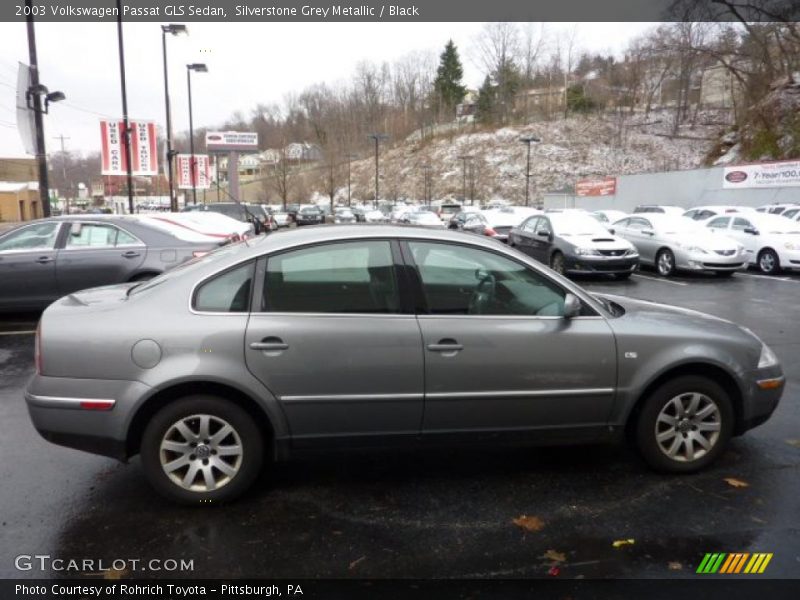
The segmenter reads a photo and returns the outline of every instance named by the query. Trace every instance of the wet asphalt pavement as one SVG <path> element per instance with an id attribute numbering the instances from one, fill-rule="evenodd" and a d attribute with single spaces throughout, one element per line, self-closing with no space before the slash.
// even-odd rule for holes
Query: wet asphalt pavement
<path id="1" fill-rule="evenodd" d="M 632 577 L 655 578 L 692 577 L 705 552 L 774 552 L 768 571 L 771 577 L 796 578 L 800 571 L 800 276 L 766 278 L 750 273 L 719 281 L 713 277 L 682 277 L 666 282 L 646 271 L 627 282 L 581 280 L 587 288 L 673 304 L 716 314 L 749 327 L 773 347 L 783 364 L 789 382 L 782 401 L 771 421 L 733 441 L 724 457 L 706 472 L 688 476 L 664 476 L 649 471 L 632 451 L 624 447 L 517 448 L 336 455 L 294 461 L 274 467 L 244 499 L 228 507 L 179 508 L 161 499 L 146 484 L 137 460 L 127 464 L 51 445 L 40 438 L 29 422 L 22 394 L 32 370 L 33 336 L 29 333 L 0 336 L 0 577 L 64 576 L 58 573 L 14 570 L 14 557 L 19 554 L 47 554 L 60 558 L 194 559 L 194 572 L 168 574 L 173 577 L 349 578 L 548 577 Z M 29 331 L 35 327 L 35 316 L 0 317 L 0 332 Z M 512 522 L 526 514 L 531 532 Z M 124 575 L 149 578 L 160 573 L 135 571 Z M 616 540 L 633 540 L 615 548 Z"/>

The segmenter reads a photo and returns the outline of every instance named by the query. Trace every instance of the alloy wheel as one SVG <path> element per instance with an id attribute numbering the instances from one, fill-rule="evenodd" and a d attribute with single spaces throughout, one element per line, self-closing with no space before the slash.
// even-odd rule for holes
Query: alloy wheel
<path id="1" fill-rule="evenodd" d="M 654 432 L 659 449 L 669 458 L 678 462 L 690 462 L 700 459 L 712 449 L 719 439 L 721 428 L 721 414 L 718 404 L 707 395 L 697 392 L 688 392 L 673 397 L 663 407 L 657 417 Z"/>
<path id="2" fill-rule="evenodd" d="M 674 269 L 674 258 L 671 252 L 667 250 L 665 250 L 658 254 L 657 263 L 657 267 L 659 274 L 665 277 L 671 275 Z"/>
<path id="3" fill-rule="evenodd" d="M 551 260 L 551 268 L 558 273 L 563 275 L 565 271 L 564 266 L 564 258 L 562 254 L 556 253 Z"/>
<path id="4" fill-rule="evenodd" d="M 206 414 L 197 414 L 182 418 L 171 425 L 167 430 L 160 443 L 159 456 L 162 468 L 171 481 L 183 489 L 195 492 L 208 492 L 216 490 L 231 482 L 241 468 L 243 457 L 243 445 L 239 434 L 231 424 L 217 416 Z"/>
<path id="5" fill-rule="evenodd" d="M 773 273 L 776 269 L 778 260 L 776 256 L 773 252 L 769 250 L 763 251 L 759 257 L 758 262 L 760 270 L 765 273 Z"/>

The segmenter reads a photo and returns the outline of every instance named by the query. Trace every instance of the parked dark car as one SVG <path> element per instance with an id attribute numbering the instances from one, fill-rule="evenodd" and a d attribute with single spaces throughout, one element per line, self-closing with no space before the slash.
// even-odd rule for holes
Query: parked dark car
<path id="1" fill-rule="evenodd" d="M 356 222 L 356 217 L 354 213 L 350 208 L 344 207 L 337 207 L 334 212 L 334 223 L 341 224 L 348 224 Z"/>
<path id="2" fill-rule="evenodd" d="M 22 225 L 0 235 L 0 311 L 39 310 L 62 296 L 86 288 L 149 279 L 194 257 L 199 256 L 225 244 L 227 240 L 196 242 L 182 240 L 167 231 L 145 224 L 140 217 L 74 215 L 40 220 Z"/>
<path id="3" fill-rule="evenodd" d="M 296 216 L 296 223 L 298 226 L 307 225 L 315 225 L 324 223 L 324 214 L 320 208 L 316 206 L 306 206 L 299 209 Z"/>
<path id="4" fill-rule="evenodd" d="M 463 210 L 454 214 L 448 221 L 448 228 L 467 231 L 473 233 L 481 234 L 483 230 L 488 224 L 485 218 L 476 210 Z"/>
<path id="5" fill-rule="evenodd" d="M 410 227 L 350 225 L 299 229 L 230 246 L 151 282 L 87 290 L 52 304 L 42 316 L 36 342 L 36 370 L 24 395 L 33 425 L 50 442 L 126 460 L 139 453 L 144 474 L 157 491 L 176 501 L 201 506 L 232 500 L 252 486 L 265 462 L 289 459 L 304 451 L 353 447 L 422 446 L 435 443 L 472 445 L 478 442 L 587 443 L 632 439 L 647 463 L 657 470 L 683 474 L 705 468 L 721 456 L 731 438 L 765 422 L 777 407 L 786 381 L 776 354 L 747 328 L 702 313 L 624 297 L 592 294 L 511 248 L 478 236 Z M 737 454 L 770 449 L 747 443 L 738 445 Z"/>
<path id="6" fill-rule="evenodd" d="M 187 205 L 182 212 L 195 211 L 206 211 L 219 213 L 242 222 L 250 223 L 253 227 L 255 235 L 259 235 L 265 231 L 263 220 L 263 210 L 259 207 L 257 210 L 249 205 L 237 202 L 220 202 L 216 203 L 212 203 L 192 205 Z"/>
<path id="7" fill-rule="evenodd" d="M 569 273 L 593 273 L 614 274 L 617 278 L 626 279 L 637 269 L 639 262 L 639 255 L 636 249 L 631 243 L 612 234 L 590 216 L 574 213 L 549 213 L 528 218 L 518 227 L 512 229 L 509 236 L 509 244 L 562 274 Z"/>
<path id="8" fill-rule="evenodd" d="M 368 212 L 368 209 L 360 208 L 351 208 L 352 211 L 355 217 L 357 222 L 366 222 L 366 212 Z"/>

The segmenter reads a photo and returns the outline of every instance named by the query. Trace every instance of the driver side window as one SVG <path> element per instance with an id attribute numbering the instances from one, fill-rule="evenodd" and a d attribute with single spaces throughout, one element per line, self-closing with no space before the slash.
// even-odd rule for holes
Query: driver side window
<path id="1" fill-rule="evenodd" d="M 531 316 L 563 316 L 565 291 L 534 270 L 495 253 L 453 244 L 421 242 L 408 242 L 410 250 L 419 273 L 429 314 L 438 315 L 508 315 Z"/>

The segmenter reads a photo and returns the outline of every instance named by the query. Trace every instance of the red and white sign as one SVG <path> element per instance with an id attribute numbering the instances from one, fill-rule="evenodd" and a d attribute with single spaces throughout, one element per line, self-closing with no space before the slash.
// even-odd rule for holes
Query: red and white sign
<path id="1" fill-rule="evenodd" d="M 723 188 L 731 189 L 740 188 L 757 188 L 791 186 L 800 186 L 800 161 L 795 160 L 791 161 L 780 161 L 724 167 Z"/>
<path id="2" fill-rule="evenodd" d="M 258 134 L 255 132 L 241 132 L 229 131 L 227 132 L 206 132 L 206 148 L 208 152 L 227 152 L 231 151 L 244 152 L 258 152 Z"/>
<path id="3" fill-rule="evenodd" d="M 599 180 L 581 180 L 576 183 L 576 196 L 604 196 L 615 195 L 616 191 L 616 177 L 607 177 Z"/>
<path id="4" fill-rule="evenodd" d="M 158 155 L 157 150 L 156 127 L 155 122 L 135 121 L 129 121 L 130 133 L 132 175 L 138 176 L 153 176 L 158 174 Z M 123 135 L 125 125 L 123 120 L 100 120 L 102 146 L 102 175 L 126 175 L 128 163 L 126 150 Z"/>
<path id="5" fill-rule="evenodd" d="M 192 155 L 188 154 L 177 154 L 178 186 L 179 189 L 207 189 L 211 188 L 212 173 L 210 160 L 208 155 L 202 154 L 194 154 L 195 170 L 194 187 L 192 180 L 191 163 Z"/>

